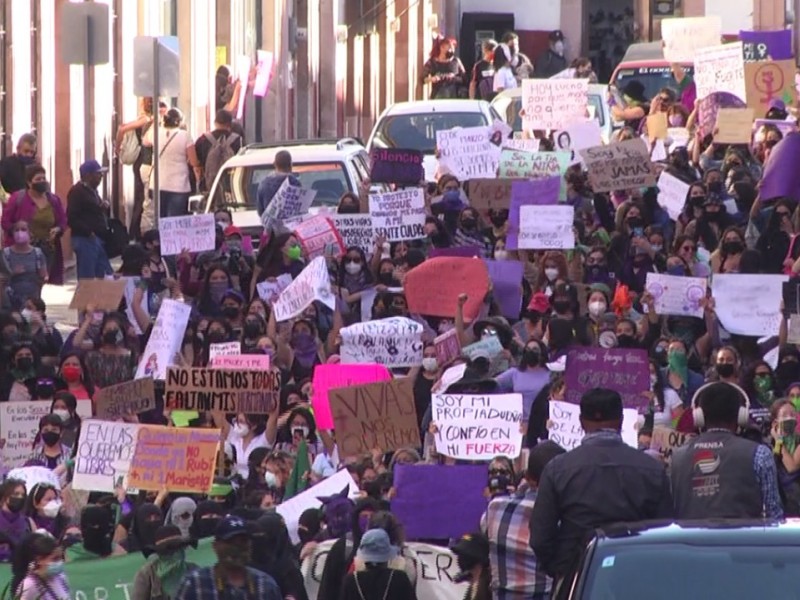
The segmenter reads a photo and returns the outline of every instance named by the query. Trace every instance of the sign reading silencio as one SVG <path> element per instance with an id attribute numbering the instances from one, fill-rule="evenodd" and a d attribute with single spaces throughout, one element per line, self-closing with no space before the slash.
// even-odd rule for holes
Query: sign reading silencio
<path id="1" fill-rule="evenodd" d="M 424 180 L 423 153 L 417 150 L 393 148 L 373 148 L 370 153 L 370 182 L 375 183 L 394 183 L 404 185 L 417 185 Z"/>

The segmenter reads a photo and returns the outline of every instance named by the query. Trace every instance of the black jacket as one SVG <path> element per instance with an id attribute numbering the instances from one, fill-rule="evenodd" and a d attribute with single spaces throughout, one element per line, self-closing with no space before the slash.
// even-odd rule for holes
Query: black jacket
<path id="1" fill-rule="evenodd" d="M 27 167 L 15 153 L 0 161 L 0 182 L 7 193 L 11 194 L 15 192 L 26 188 L 25 172 Z"/>
<path id="2" fill-rule="evenodd" d="M 408 576 L 404 571 L 396 570 L 383 566 L 378 566 L 346 575 L 339 598 L 341 600 L 416 600 L 417 596 Z M 356 576 L 359 580 L 356 586 Z"/>
<path id="3" fill-rule="evenodd" d="M 73 236 L 84 237 L 89 237 L 93 234 L 102 238 L 107 232 L 107 224 L 105 208 L 101 204 L 99 196 L 96 191 L 84 183 L 79 181 L 69 190 L 67 197 L 67 221 Z"/>
<path id="4" fill-rule="evenodd" d="M 588 439 L 571 451 L 552 460 L 543 471 L 530 524 L 530 544 L 544 570 L 551 576 L 558 577 L 569 575 L 575 568 L 583 548 L 595 529 L 617 523 L 666 518 L 672 517 L 673 509 L 670 487 L 664 466 L 654 458 L 628 446 L 619 438 L 604 432 Z"/>

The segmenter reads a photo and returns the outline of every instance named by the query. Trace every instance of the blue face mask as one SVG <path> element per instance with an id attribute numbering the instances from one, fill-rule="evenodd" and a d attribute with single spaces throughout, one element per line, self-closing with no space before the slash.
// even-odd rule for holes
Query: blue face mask
<path id="1" fill-rule="evenodd" d="M 64 561 L 56 561 L 49 563 L 46 567 L 46 577 L 49 578 L 55 577 L 62 574 L 64 571 Z"/>
<path id="2" fill-rule="evenodd" d="M 667 268 L 667 274 L 675 276 L 686 276 L 686 271 L 685 266 L 681 265 L 675 265 Z"/>

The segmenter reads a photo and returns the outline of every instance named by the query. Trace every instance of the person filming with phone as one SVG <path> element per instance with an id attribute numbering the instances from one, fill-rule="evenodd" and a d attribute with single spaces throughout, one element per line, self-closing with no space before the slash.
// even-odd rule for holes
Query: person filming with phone
<path id="1" fill-rule="evenodd" d="M 777 469 L 779 488 L 784 507 L 784 512 L 787 517 L 795 517 L 800 516 L 800 444 L 798 444 L 797 419 L 797 411 L 789 398 L 776 401 L 770 408 L 772 421 L 771 434 L 773 442 L 773 452 Z"/>

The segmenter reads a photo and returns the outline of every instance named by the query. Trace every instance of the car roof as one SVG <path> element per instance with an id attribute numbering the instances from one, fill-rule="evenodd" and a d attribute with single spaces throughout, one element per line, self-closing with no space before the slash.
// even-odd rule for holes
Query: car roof
<path id="1" fill-rule="evenodd" d="M 711 520 L 677 521 L 654 521 L 629 524 L 618 524 L 597 531 L 596 543 L 604 548 L 625 545 L 686 544 L 697 545 L 761 545 L 800 544 L 800 520 L 792 519 L 782 522 L 773 520 L 713 519 Z"/>
<path id="2" fill-rule="evenodd" d="M 383 116 L 392 116 L 410 114 L 436 113 L 438 112 L 445 113 L 462 112 L 483 113 L 489 111 L 489 104 L 482 100 L 454 99 L 439 99 L 437 100 L 428 100 L 404 102 L 396 103 L 386 109 Z"/>
<path id="3" fill-rule="evenodd" d="M 272 164 L 275 154 L 281 150 L 288 150 L 292 156 L 292 162 L 296 164 L 340 161 L 348 157 L 365 151 L 363 145 L 355 139 L 346 138 L 338 141 L 326 141 L 320 142 L 312 140 L 308 141 L 291 141 L 283 143 L 253 144 L 246 146 L 236 155 L 225 162 L 224 168 L 255 166 L 254 165 Z"/>

